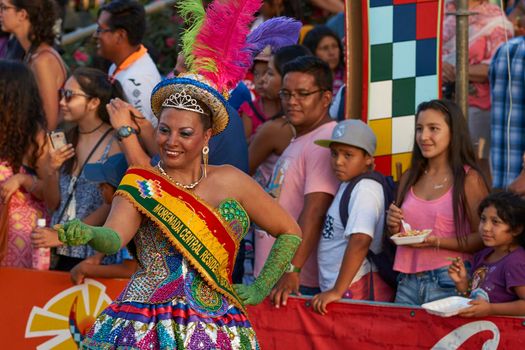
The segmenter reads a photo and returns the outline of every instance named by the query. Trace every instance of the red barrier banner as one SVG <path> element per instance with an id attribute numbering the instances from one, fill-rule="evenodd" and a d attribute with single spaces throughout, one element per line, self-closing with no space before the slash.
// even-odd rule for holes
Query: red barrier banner
<path id="1" fill-rule="evenodd" d="M 379 304 L 359 302 L 345 302 L 329 305 L 327 315 L 323 316 L 313 313 L 306 298 L 290 298 L 287 306 L 276 309 L 267 301 L 260 305 L 248 308 L 250 319 L 256 331 L 262 349 L 302 349 L 409 349 L 460 349 L 464 350 L 477 349 L 491 350 L 500 349 L 525 349 L 525 318 L 507 317 L 493 317 L 481 319 L 468 319 L 456 317 L 444 318 L 428 314 L 419 307 L 410 308 L 391 304 Z M 83 285 L 73 286 L 68 274 L 60 272 L 46 272 L 24 269 L 0 268 L 0 305 L 1 309 L 0 330 L 1 347 L 7 349 L 77 349 L 80 338 L 92 324 L 97 314 L 107 306 L 120 292 L 126 284 L 127 280 L 87 280 Z"/>

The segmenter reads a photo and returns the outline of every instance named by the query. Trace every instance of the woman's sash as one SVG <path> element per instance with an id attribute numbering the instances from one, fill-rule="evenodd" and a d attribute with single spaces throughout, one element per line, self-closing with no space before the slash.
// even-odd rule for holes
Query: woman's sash
<path id="1" fill-rule="evenodd" d="M 239 244 L 238 240 L 227 224 L 222 221 L 221 216 L 193 194 L 178 187 L 159 174 L 143 168 L 133 167 L 127 171 L 117 190 L 115 195 L 122 195 L 131 201 L 133 205 L 156 224 L 175 249 L 182 254 L 212 288 L 222 294 L 232 303 L 244 311 L 244 307 L 239 297 L 234 290 L 231 277 Z"/>

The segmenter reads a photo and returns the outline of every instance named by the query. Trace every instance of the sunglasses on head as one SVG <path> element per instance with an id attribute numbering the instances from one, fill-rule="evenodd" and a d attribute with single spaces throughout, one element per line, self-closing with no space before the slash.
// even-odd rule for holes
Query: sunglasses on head
<path id="1" fill-rule="evenodd" d="M 92 97 L 88 95 L 83 93 L 77 92 L 67 89 L 60 89 L 59 91 L 61 99 L 62 98 L 64 98 L 66 102 L 70 102 L 74 95 L 75 96 L 80 96 L 88 98 L 90 98 Z"/>

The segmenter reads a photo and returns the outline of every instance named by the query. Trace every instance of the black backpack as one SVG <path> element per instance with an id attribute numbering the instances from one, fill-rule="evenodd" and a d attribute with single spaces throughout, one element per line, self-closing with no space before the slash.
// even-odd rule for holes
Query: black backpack
<path id="1" fill-rule="evenodd" d="M 356 184 L 363 179 L 371 179 L 380 183 L 383 189 L 384 197 L 385 213 L 388 208 L 395 198 L 395 184 L 391 176 L 386 176 L 376 171 L 371 171 L 358 176 L 351 180 L 343 193 L 340 201 L 339 210 L 340 218 L 344 228 L 348 220 L 348 207 L 351 194 Z M 376 254 L 370 250 L 367 252 L 367 258 L 374 263 L 378 270 L 378 273 L 385 282 L 395 290 L 397 286 L 397 277 L 399 272 L 393 270 L 393 266 L 396 252 L 396 246 L 389 237 L 388 233 L 386 233 L 387 228 L 386 223 L 386 214 L 385 216 L 384 230 L 382 238 L 382 253 Z"/>

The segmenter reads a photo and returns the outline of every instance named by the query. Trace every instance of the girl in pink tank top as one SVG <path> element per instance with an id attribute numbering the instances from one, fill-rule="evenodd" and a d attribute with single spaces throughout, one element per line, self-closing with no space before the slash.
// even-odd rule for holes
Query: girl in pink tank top
<path id="1" fill-rule="evenodd" d="M 400 272 L 396 297 L 396 302 L 419 305 L 456 294 L 454 283 L 450 279 L 447 272 L 449 262 L 447 258 L 460 256 L 465 260 L 470 261 L 470 254 L 482 248 L 482 243 L 476 231 L 479 223 L 477 208 L 482 199 L 488 194 L 488 186 L 476 163 L 473 149 L 469 139 L 468 127 L 461 111 L 455 103 L 445 100 L 433 100 L 419 104 L 416 116 L 415 146 L 412 155 L 411 168 L 401 177 L 397 203 L 390 206 L 387 219 L 388 230 L 393 234 L 402 231 L 401 219 L 417 230 L 432 229 L 431 234 L 421 243 L 397 247 L 394 269 Z"/>

